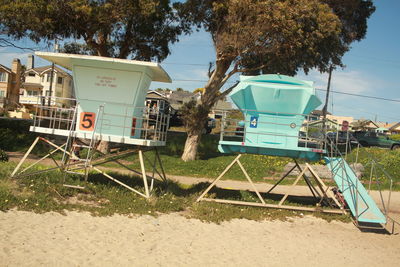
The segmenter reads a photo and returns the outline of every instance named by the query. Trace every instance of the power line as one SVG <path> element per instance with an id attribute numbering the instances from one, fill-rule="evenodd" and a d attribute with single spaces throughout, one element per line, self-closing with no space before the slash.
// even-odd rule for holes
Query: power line
<path id="1" fill-rule="evenodd" d="M 373 99 L 387 101 L 395 102 L 400 103 L 400 100 L 396 99 L 392 99 L 380 97 L 374 96 L 365 95 L 350 93 L 343 92 L 331 90 L 332 93 L 340 94 L 345 95 L 360 97 Z M 321 91 L 326 91 L 326 89 L 316 88 L 316 90 Z"/>
<path id="2" fill-rule="evenodd" d="M 366 95 L 352 93 L 348 93 L 339 91 L 331 90 L 332 93 L 346 95 L 366 98 L 393 102 L 400 103 L 400 99 L 393 99 L 381 97 Z M 207 80 L 203 80 L 185 79 L 173 79 L 173 82 L 203 82 L 205 83 L 209 81 Z M 326 92 L 326 89 L 316 88 L 316 90 Z M 226 83 L 236 83 L 232 81 L 228 82 Z"/>

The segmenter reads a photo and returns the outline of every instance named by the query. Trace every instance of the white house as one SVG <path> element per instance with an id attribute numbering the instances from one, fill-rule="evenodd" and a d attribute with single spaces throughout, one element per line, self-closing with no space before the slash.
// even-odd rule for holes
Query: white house
<path id="1" fill-rule="evenodd" d="M 59 98 L 74 98 L 73 81 L 72 76 L 67 72 L 58 67 L 54 67 L 52 87 L 50 81 L 51 81 L 52 65 L 48 66 L 33 68 L 33 59 L 29 58 L 27 69 L 24 74 L 25 80 L 20 91 L 20 103 L 27 106 L 36 105 L 38 102 L 38 96 L 46 96 L 46 100 L 41 100 L 48 102 L 50 96 L 53 98 L 50 105 L 55 105 L 55 101 L 54 97 Z M 58 101 L 56 102 L 64 106 L 70 106 L 71 101 L 66 100 Z"/>

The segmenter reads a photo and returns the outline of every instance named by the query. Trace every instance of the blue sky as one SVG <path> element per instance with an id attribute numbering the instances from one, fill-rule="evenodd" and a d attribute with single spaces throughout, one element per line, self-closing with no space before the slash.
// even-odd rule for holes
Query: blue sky
<path id="1" fill-rule="evenodd" d="M 332 90 L 351 93 L 388 98 L 400 101 L 400 87 L 398 81 L 400 74 L 400 22 L 398 15 L 400 8 L 400 0 L 381 0 L 375 2 L 377 9 L 370 19 L 366 39 L 353 44 L 351 51 L 346 54 L 343 60 L 346 67 L 335 71 L 332 77 Z M 180 87 L 191 91 L 205 85 L 207 78 L 208 63 L 215 60 L 214 51 L 211 40 L 208 34 L 202 31 L 188 36 L 182 36 L 180 42 L 173 45 L 171 55 L 161 64 L 174 80 L 172 84 L 153 83 L 150 88 L 169 88 L 173 89 Z M 377 116 L 378 121 L 391 122 L 400 121 L 400 102 L 393 102 L 342 95 L 338 94 L 332 94 L 329 111 L 336 115 L 373 119 Z M 20 58 L 25 65 L 28 53 L 9 48 L 0 48 L 0 64 L 10 66 L 13 58 Z M 302 73 L 298 73 L 300 78 L 314 81 L 317 88 L 326 89 L 327 75 L 312 70 L 307 76 Z M 36 57 L 36 66 L 44 65 L 49 63 Z M 23 41 L 18 44 L 29 46 L 33 45 L 28 41 Z M 319 92 L 320 97 L 324 100 L 324 92 Z M 238 77 L 232 77 L 230 82 L 234 82 Z M 44 46 L 41 50 L 48 50 Z"/>

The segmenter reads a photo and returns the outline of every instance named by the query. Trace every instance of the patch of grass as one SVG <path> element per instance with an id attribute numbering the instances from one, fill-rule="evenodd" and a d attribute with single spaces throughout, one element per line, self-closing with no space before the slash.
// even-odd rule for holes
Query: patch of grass
<path id="1" fill-rule="evenodd" d="M 172 182 L 165 184 L 157 181 L 151 198 L 147 200 L 116 184 L 102 175 L 91 173 L 87 183 L 83 184 L 78 175 L 65 175 L 56 171 L 10 179 L 9 176 L 15 165 L 14 163 L 0 163 L 0 211 L 6 211 L 13 208 L 40 213 L 51 211 L 62 213 L 66 210 L 87 211 L 96 216 L 109 216 L 115 214 L 121 214 L 130 216 L 145 214 L 155 216 L 166 213 L 179 212 L 190 218 L 196 218 L 205 221 L 218 223 L 236 218 L 244 218 L 252 220 L 283 220 L 287 218 L 300 216 L 300 212 L 287 211 L 267 208 L 248 207 L 206 202 L 195 202 L 199 195 L 210 184 L 202 183 L 190 186 L 185 186 Z M 255 201 L 256 197 L 254 193 L 246 191 L 236 191 L 221 189 L 214 189 L 210 194 L 227 199 L 235 199 L 245 201 Z M 115 174 L 111 174 L 137 190 L 143 191 L 141 178 Z M 86 186 L 84 190 L 79 190 L 65 187 L 61 184 L 65 177 L 65 184 Z M 341 219 L 339 216 L 327 215 L 326 220 Z M 39 165 L 36 170 L 47 168 Z M 268 199 L 272 203 L 276 203 L 276 199 Z"/>
<path id="2" fill-rule="evenodd" d="M 350 163 L 358 162 L 364 165 L 364 173 L 362 178 L 361 176 L 361 181 L 365 184 L 369 183 L 372 168 L 372 182 L 371 189 L 388 189 L 390 182 L 388 175 L 393 179 L 394 185 L 393 190 L 400 190 L 400 150 L 391 150 L 374 147 L 366 148 L 354 149 L 347 157 L 347 161 Z M 371 158 L 375 159 L 375 161 L 381 166 L 374 165 L 373 168 L 371 162 Z"/>
<path id="3" fill-rule="evenodd" d="M 185 162 L 180 159 L 180 156 L 173 156 L 160 153 L 165 172 L 170 175 L 175 175 L 195 177 L 215 178 L 233 161 L 236 155 L 221 155 L 217 157 L 211 157 L 206 160 L 200 159 L 193 161 Z M 253 180 L 259 182 L 265 181 L 264 177 L 279 177 L 287 163 L 291 162 L 291 160 L 287 158 L 280 158 L 268 156 L 247 154 L 242 156 L 240 160 Z M 224 177 L 224 179 L 239 180 L 245 179 L 244 175 L 236 163 Z M 137 155 L 133 155 L 125 159 L 125 162 L 129 163 L 130 161 L 129 167 L 138 169 L 140 167 L 138 157 Z M 154 158 L 154 151 L 149 151 L 144 153 L 147 158 L 152 159 Z M 114 163 L 110 163 L 105 165 L 105 166 L 117 168 L 119 166 Z"/>

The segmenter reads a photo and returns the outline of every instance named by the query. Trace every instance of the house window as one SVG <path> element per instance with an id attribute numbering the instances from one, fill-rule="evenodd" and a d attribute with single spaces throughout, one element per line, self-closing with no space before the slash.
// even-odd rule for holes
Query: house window
<path id="1" fill-rule="evenodd" d="M 64 83 L 63 82 L 63 78 L 62 77 L 58 77 L 57 79 L 57 83 L 60 84 Z"/>
<path id="2" fill-rule="evenodd" d="M 47 82 L 50 82 L 51 78 L 51 73 L 48 73 L 47 76 Z M 54 73 L 53 76 L 54 78 Z"/>
<path id="3" fill-rule="evenodd" d="M 5 91 L 0 90 L 0 96 L 1 98 L 5 97 Z"/>
<path id="4" fill-rule="evenodd" d="M 50 91 L 46 91 L 45 94 L 46 96 L 50 96 Z"/>
<path id="5" fill-rule="evenodd" d="M 3 72 L 0 72 L 0 82 L 7 82 L 7 73 Z"/>
<path id="6" fill-rule="evenodd" d="M 34 90 L 28 90 L 27 93 L 28 96 L 38 96 L 38 91 Z"/>
<path id="7" fill-rule="evenodd" d="M 35 73 L 31 72 L 27 74 L 29 75 L 27 76 L 31 77 L 35 77 L 37 75 Z"/>

